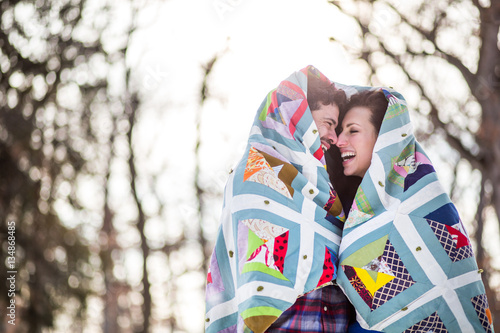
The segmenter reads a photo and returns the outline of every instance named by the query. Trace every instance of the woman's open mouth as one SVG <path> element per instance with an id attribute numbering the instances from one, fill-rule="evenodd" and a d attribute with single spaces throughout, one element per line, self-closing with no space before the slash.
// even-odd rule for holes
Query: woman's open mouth
<path id="1" fill-rule="evenodd" d="M 354 152 L 343 152 L 342 151 L 341 156 L 343 163 L 344 163 L 350 160 L 356 156 L 356 153 Z"/>

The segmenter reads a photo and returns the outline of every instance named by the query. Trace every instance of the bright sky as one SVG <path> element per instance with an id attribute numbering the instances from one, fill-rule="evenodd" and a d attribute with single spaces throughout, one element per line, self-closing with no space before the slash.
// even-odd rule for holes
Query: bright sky
<path id="1" fill-rule="evenodd" d="M 220 157 L 228 161 L 212 158 L 204 159 L 204 169 L 219 169 L 222 164 L 226 169 L 239 158 L 238 148 L 246 142 L 251 124 L 256 111 L 266 94 L 292 73 L 310 64 L 315 66 L 334 82 L 365 84 L 363 73 L 365 67 L 348 59 L 348 55 L 339 44 L 329 41 L 330 37 L 335 35 L 351 45 L 359 44 L 351 21 L 338 13 L 335 7 L 322 0 L 226 0 L 192 1 L 172 0 L 148 11 L 141 21 L 150 23 L 149 27 L 141 32 L 136 40 L 137 46 L 131 53 L 130 62 L 143 76 L 139 80 L 150 101 L 152 116 L 145 117 L 152 127 L 163 116 L 174 127 L 165 131 L 159 141 L 169 148 L 173 157 L 191 154 L 194 141 L 194 120 L 192 111 L 198 109 L 199 93 L 202 77 L 201 65 L 206 64 L 215 54 L 222 54 L 213 70 L 209 84 L 212 99 L 208 101 L 203 111 L 202 130 L 202 144 L 233 153 Z M 143 133 L 146 141 L 153 140 L 151 131 Z M 183 136 L 183 145 L 171 145 Z M 185 161 L 177 160 L 180 168 Z M 158 105 L 163 105 L 159 116 Z M 201 154 L 209 153 L 206 149 Z"/>

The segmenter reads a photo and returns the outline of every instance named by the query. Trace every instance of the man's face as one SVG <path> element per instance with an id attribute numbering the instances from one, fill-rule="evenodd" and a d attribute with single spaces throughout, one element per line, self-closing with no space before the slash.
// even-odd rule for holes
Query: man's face
<path id="1" fill-rule="evenodd" d="M 331 146 L 337 142 L 337 136 L 335 130 L 338 123 L 339 111 L 338 106 L 334 104 L 330 105 L 325 105 L 320 103 L 320 108 L 315 110 L 311 112 L 314 120 L 318 129 L 322 147 L 324 151 L 328 150 Z"/>

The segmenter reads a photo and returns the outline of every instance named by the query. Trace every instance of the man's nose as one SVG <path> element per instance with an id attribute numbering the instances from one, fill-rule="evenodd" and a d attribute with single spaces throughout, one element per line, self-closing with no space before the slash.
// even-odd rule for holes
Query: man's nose
<path id="1" fill-rule="evenodd" d="M 331 144 L 336 144 L 338 140 L 337 134 L 336 133 L 334 129 L 333 131 L 329 131 L 328 136 L 328 138 L 331 142 Z"/>
<path id="2" fill-rule="evenodd" d="M 344 137 L 343 133 L 339 133 L 341 134 L 339 135 L 336 143 L 337 147 L 340 147 L 345 146 L 346 142 L 345 135 Z"/>

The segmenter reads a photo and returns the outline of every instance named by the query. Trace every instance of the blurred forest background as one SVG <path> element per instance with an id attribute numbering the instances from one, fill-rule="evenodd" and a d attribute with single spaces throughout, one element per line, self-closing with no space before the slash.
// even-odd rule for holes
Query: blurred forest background
<path id="1" fill-rule="evenodd" d="M 217 229 L 222 193 L 230 163 L 236 163 L 259 100 L 282 79 L 310 63 L 284 69 L 266 81 L 251 81 L 256 97 L 245 105 L 229 103 L 230 86 L 237 85 L 245 74 L 267 70 L 250 59 L 244 63 L 231 61 L 231 53 L 236 44 L 222 42 L 205 49 L 198 17 L 207 16 L 222 23 L 250 9 L 251 3 L 238 0 L 210 0 L 206 7 L 191 7 L 193 14 L 181 17 L 193 31 L 181 40 L 179 30 L 154 31 L 156 23 L 182 15 L 174 11 L 179 1 L 0 0 L 0 235 L 2 264 L 0 290 L 1 332 L 203 332 L 205 274 Z M 439 0 L 314 1 L 301 3 L 328 6 L 331 19 L 321 20 L 324 26 L 344 22 L 322 41 L 341 50 L 356 74 L 329 75 L 335 71 L 329 67 L 324 73 L 336 82 L 395 87 L 409 100 L 418 137 L 429 152 L 473 240 L 497 329 L 500 329 L 500 245 L 499 233 L 500 207 L 500 2 L 484 0 Z M 16 326 L 8 324 L 5 309 L 9 303 L 7 278 L 7 221 L 16 221 Z M 230 127 L 240 121 L 248 120 L 241 133 L 224 131 L 216 126 Z M 305 46 L 313 48 L 316 26 L 303 27 L 312 40 L 302 40 Z M 271 30 L 267 34 L 277 47 L 263 52 L 279 52 L 280 36 Z M 151 44 L 164 44 L 166 52 L 147 52 Z M 183 67 L 180 59 L 193 58 L 197 66 Z M 278 23 L 300 21 L 301 13 L 295 18 L 281 17 Z M 161 17 L 163 5 L 171 17 Z M 170 102 L 176 94 L 185 102 Z M 256 19 L 265 30 L 267 20 Z M 268 2 L 259 2 L 262 12 Z M 187 43 L 194 47 L 185 53 Z"/>

